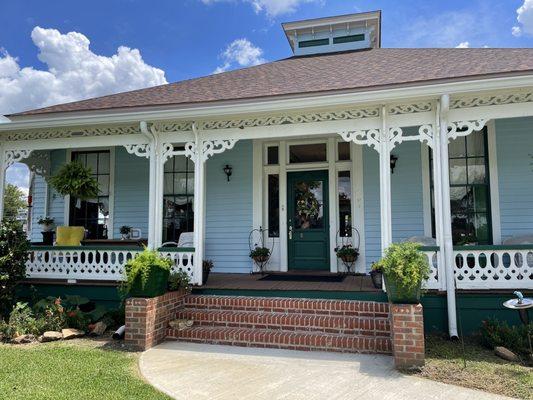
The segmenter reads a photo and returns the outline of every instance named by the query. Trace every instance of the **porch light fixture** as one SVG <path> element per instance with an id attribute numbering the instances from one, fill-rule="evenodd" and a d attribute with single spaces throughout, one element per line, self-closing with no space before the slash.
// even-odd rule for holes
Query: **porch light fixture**
<path id="1" fill-rule="evenodd" d="M 223 170 L 227 177 L 227 181 L 229 182 L 230 181 L 230 177 L 232 174 L 232 166 L 227 164 L 226 164 L 223 169 Z"/>
<path id="2" fill-rule="evenodd" d="M 398 157 L 393 154 L 391 154 L 390 157 L 390 163 L 391 173 L 394 173 L 394 170 L 396 166 L 396 163 L 398 159 Z"/>

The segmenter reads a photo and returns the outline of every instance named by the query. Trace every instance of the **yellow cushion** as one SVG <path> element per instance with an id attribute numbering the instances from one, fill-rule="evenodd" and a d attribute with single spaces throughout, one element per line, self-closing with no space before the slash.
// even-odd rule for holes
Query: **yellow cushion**
<path id="1" fill-rule="evenodd" d="M 85 234 L 85 228 L 78 226 L 58 226 L 56 229 L 56 246 L 80 246 Z"/>

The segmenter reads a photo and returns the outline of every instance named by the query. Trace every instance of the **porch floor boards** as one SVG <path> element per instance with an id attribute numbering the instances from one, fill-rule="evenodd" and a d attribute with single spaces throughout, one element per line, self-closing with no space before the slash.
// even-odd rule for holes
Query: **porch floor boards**
<path id="1" fill-rule="evenodd" d="M 369 276 L 346 276 L 342 282 L 319 282 L 297 281 L 260 281 L 266 275 L 256 274 L 215 273 L 211 273 L 206 284 L 200 288 L 205 289 L 249 290 L 309 291 L 363 292 L 381 292 L 381 289 L 375 289 Z M 302 273 L 297 274 L 302 276 Z"/>

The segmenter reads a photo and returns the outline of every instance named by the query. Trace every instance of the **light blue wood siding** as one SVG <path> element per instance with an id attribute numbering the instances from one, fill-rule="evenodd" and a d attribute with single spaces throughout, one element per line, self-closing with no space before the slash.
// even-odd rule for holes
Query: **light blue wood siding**
<path id="1" fill-rule="evenodd" d="M 421 151 L 419 142 L 406 142 L 396 147 L 392 153 L 396 155 L 398 159 L 394 172 L 391 176 L 392 218 L 392 233 L 394 242 L 399 242 L 416 235 L 423 235 L 424 231 L 423 214 L 423 205 L 421 163 Z M 365 245 L 367 268 L 381 257 L 380 201 L 379 184 L 379 157 L 376 151 L 365 146 L 363 150 L 365 222 Z"/>
<path id="2" fill-rule="evenodd" d="M 115 147 L 115 176 L 114 205 L 113 238 L 120 238 L 120 227 L 126 225 L 140 229 L 142 237 L 148 237 L 148 218 L 149 196 L 149 162 L 147 158 L 134 156 L 130 154 L 122 147 Z"/>
<path id="3" fill-rule="evenodd" d="M 496 120 L 496 141 L 500 212 L 502 240 L 516 235 L 533 234 L 533 167 L 532 163 L 533 145 L 533 117 Z"/>
<path id="4" fill-rule="evenodd" d="M 249 256 L 248 234 L 252 228 L 252 171 L 253 167 L 252 140 L 246 140 L 237 142 L 234 148 L 209 159 L 206 165 L 206 208 L 205 257 L 214 261 L 215 268 L 213 272 L 223 272 L 246 273 L 251 271 L 251 263 Z M 227 164 L 233 166 L 233 173 L 228 183 L 222 167 Z"/>

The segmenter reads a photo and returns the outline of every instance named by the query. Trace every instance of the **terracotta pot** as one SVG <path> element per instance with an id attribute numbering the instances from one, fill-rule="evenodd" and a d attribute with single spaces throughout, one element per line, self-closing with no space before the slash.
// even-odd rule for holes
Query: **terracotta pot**
<path id="1" fill-rule="evenodd" d="M 257 256 L 253 257 L 254 261 L 259 264 L 262 263 L 266 262 L 268 260 L 268 256 Z"/>
<path id="2" fill-rule="evenodd" d="M 352 263 L 356 261 L 357 260 L 357 256 L 355 255 L 344 255 L 340 257 L 343 262 L 346 263 Z"/>

